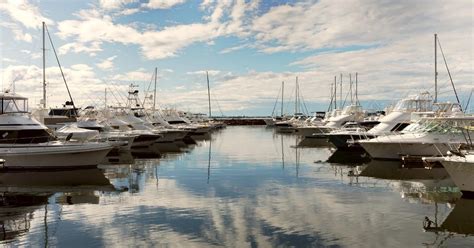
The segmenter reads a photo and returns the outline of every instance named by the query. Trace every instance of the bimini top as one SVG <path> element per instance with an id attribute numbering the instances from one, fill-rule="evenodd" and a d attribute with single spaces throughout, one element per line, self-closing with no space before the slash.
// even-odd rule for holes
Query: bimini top
<path id="1" fill-rule="evenodd" d="M 28 98 L 18 95 L 14 93 L 6 92 L 1 92 L 0 95 L 0 114 L 13 113 L 27 113 L 28 111 Z"/>
<path id="2" fill-rule="evenodd" d="M 7 100 L 28 100 L 28 98 L 21 96 L 15 93 L 5 92 L 0 92 L 0 99 Z"/>

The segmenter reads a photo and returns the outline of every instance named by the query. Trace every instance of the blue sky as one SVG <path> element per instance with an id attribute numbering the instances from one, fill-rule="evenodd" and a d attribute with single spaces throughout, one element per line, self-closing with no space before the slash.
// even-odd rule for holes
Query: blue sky
<path id="1" fill-rule="evenodd" d="M 33 107 L 41 98 L 41 21 L 46 21 L 76 102 L 81 106 L 103 104 L 105 87 L 110 93 L 109 104 L 123 104 L 128 84 L 133 83 L 140 85 L 140 89 L 147 88 L 155 66 L 159 71 L 159 106 L 201 112 L 206 112 L 207 96 L 205 71 L 209 70 L 213 97 L 213 108 L 230 115 L 269 115 L 282 81 L 286 82 L 287 111 L 291 113 L 295 76 L 299 77 L 301 92 L 310 112 L 326 109 L 329 101 L 329 89 L 335 75 L 343 74 L 344 91 L 348 89 L 349 73 L 359 72 L 359 97 L 367 108 L 382 107 L 404 96 L 426 90 L 433 91 L 433 33 L 438 33 L 457 87 L 462 100 L 466 100 L 473 86 L 473 2 L 457 0 L 447 5 L 441 1 L 414 1 L 392 2 L 368 1 L 289 1 L 209 0 L 200 1 L 178 0 L 99 0 L 95 1 L 23 0 L 0 0 L 0 40 L 2 89 L 11 89 L 14 81 L 16 92 L 29 96 Z M 66 100 L 64 87 L 51 50 L 48 45 L 47 50 L 48 105 L 57 106 Z M 441 99 L 455 101 L 444 66 L 439 64 Z"/>

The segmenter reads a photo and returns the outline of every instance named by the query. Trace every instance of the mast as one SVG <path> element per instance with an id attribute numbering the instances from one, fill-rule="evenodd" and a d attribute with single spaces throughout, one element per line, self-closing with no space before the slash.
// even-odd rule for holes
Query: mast
<path id="1" fill-rule="evenodd" d="M 295 95 L 295 113 L 298 113 L 298 97 L 299 93 L 298 90 L 299 92 L 298 85 L 298 78 L 296 75 L 296 80 Z"/>
<path id="2" fill-rule="evenodd" d="M 283 117 L 284 113 L 283 115 L 284 102 L 283 104 L 284 98 L 284 81 L 282 81 L 282 88 L 281 103 L 281 117 Z"/>
<path id="3" fill-rule="evenodd" d="M 335 76 L 334 79 L 334 109 L 337 109 L 337 76 Z"/>
<path id="4" fill-rule="evenodd" d="M 42 41 L 43 49 L 42 47 L 43 59 L 43 108 L 46 109 L 46 84 L 45 67 L 45 22 L 42 22 Z"/>
<path id="5" fill-rule="evenodd" d="M 342 106 L 343 104 L 342 89 L 342 76 L 343 76 L 341 72 L 340 77 L 340 102 L 341 100 L 340 105 L 341 109 L 344 107 Z"/>
<path id="6" fill-rule="evenodd" d="M 104 99 L 105 105 L 105 109 L 107 109 L 107 88 L 105 88 L 104 93 L 104 98 L 105 100 Z"/>
<path id="7" fill-rule="evenodd" d="M 435 86 L 434 103 L 438 102 L 437 101 L 437 97 L 438 93 L 437 87 L 437 79 L 438 75 L 437 68 L 437 35 L 435 32 L 434 37 L 434 60 L 435 78 Z"/>
<path id="8" fill-rule="evenodd" d="M 359 103 L 358 96 L 358 74 L 356 71 L 355 80 L 355 93 L 356 105 L 360 104 Z"/>
<path id="9" fill-rule="evenodd" d="M 351 106 L 353 103 L 353 98 L 352 83 L 352 79 L 351 74 L 349 74 L 350 78 L 350 90 L 351 102 Z"/>
<path id="10" fill-rule="evenodd" d="M 154 86 L 153 104 L 153 112 L 155 111 L 156 103 L 156 94 L 157 78 L 157 67 L 155 67 L 155 71 Z"/>
<path id="11" fill-rule="evenodd" d="M 208 71 L 206 71 L 207 82 L 208 90 L 208 104 L 209 114 L 209 118 L 211 118 L 211 106 L 210 91 L 210 87 L 209 78 Z"/>

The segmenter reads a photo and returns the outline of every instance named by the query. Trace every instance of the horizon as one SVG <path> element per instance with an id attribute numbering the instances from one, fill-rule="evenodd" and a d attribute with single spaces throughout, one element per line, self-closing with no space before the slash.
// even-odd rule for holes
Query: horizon
<path id="1" fill-rule="evenodd" d="M 158 68 L 157 104 L 164 108 L 176 108 L 185 111 L 207 113 L 207 92 L 206 71 L 209 71 L 213 114 L 232 116 L 270 116 L 282 82 L 285 81 L 285 99 L 287 112 L 291 114 L 296 76 L 300 85 L 300 91 L 309 112 L 326 110 L 330 102 L 330 86 L 336 75 L 339 88 L 339 77 L 342 72 L 345 96 L 349 85 L 349 73 L 358 75 L 360 102 L 366 109 L 380 109 L 404 97 L 424 91 L 434 92 L 434 47 L 433 34 L 437 33 L 463 107 L 471 94 L 474 76 L 473 15 L 474 4 L 470 1 L 457 1 L 447 4 L 441 1 L 427 1 L 382 3 L 365 1 L 327 1 L 188 1 L 184 0 L 58 1 L 23 0 L 19 1 L 3 0 L 0 6 L 1 17 L 1 66 L 2 90 L 9 89 L 30 98 L 30 107 L 39 104 L 42 94 L 42 38 L 41 21 L 46 22 L 74 99 L 77 106 L 104 106 L 104 88 L 111 92 L 110 103 L 122 101 L 130 83 L 138 84 L 143 98 L 150 85 L 155 67 Z M 46 39 L 46 72 L 49 107 L 57 106 L 69 99 L 51 48 Z M 439 101 L 456 101 L 440 50 L 438 48 Z"/>

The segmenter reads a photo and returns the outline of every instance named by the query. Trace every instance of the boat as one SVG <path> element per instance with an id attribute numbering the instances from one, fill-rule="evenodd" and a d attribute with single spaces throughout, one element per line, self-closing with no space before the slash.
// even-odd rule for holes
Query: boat
<path id="1" fill-rule="evenodd" d="M 327 135 L 328 139 L 333 145 L 339 149 L 355 149 L 360 147 L 356 141 L 362 139 L 367 139 L 374 138 L 381 135 L 400 132 L 410 124 L 412 120 L 413 113 L 422 113 L 426 115 L 428 111 L 432 110 L 433 99 L 428 92 L 422 92 L 422 93 L 405 98 L 400 100 L 388 114 L 378 119 L 380 123 L 369 129 L 362 128 L 342 129 L 333 131 Z"/>
<path id="2" fill-rule="evenodd" d="M 42 124 L 32 117 L 28 110 L 28 99 L 14 93 L 5 92 L 0 94 L 0 103 L 2 107 L 0 115 L 0 152 L 0 158 L 5 160 L 2 168 L 46 168 L 69 167 L 94 166 L 100 163 L 106 155 L 112 148 L 109 144 L 105 143 L 92 142 L 78 143 L 57 140 L 49 131 L 47 127 Z"/>
<path id="3" fill-rule="evenodd" d="M 403 156 L 422 157 L 445 156 L 449 150 L 457 150 L 462 144 L 466 144 L 465 136 L 460 130 L 465 127 L 471 125 L 474 120 L 474 116 L 463 116 L 437 117 L 431 117 L 423 118 L 419 121 L 410 125 L 399 134 L 393 134 L 381 136 L 371 139 L 357 141 L 373 159 L 378 159 L 399 160 Z"/>
<path id="4" fill-rule="evenodd" d="M 468 151 L 460 152 L 456 152 L 452 151 L 448 153 L 448 156 L 442 157 L 424 157 L 423 160 L 428 163 L 429 167 L 435 162 L 440 162 L 449 174 L 452 179 L 455 183 L 458 188 L 463 192 L 463 197 L 467 197 L 472 198 L 474 197 L 474 153 L 473 149 Z"/>

